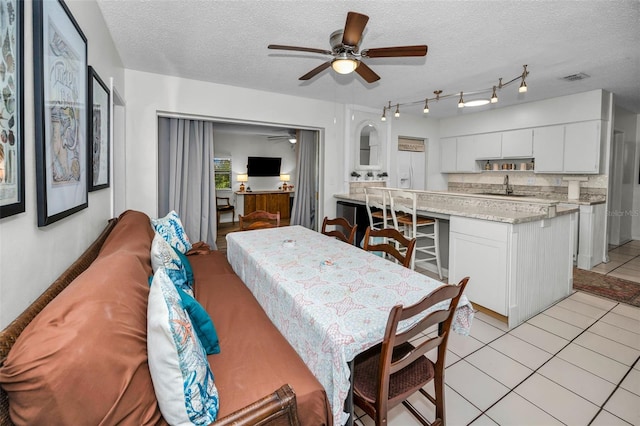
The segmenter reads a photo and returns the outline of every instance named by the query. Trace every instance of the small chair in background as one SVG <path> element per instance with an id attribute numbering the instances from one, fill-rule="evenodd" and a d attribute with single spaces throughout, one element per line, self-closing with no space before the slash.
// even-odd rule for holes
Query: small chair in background
<path id="1" fill-rule="evenodd" d="M 437 288 L 417 303 L 406 307 L 395 305 L 390 312 L 382 343 L 356 356 L 354 360 L 353 377 L 353 389 L 354 403 L 372 418 L 377 426 L 388 425 L 387 416 L 390 409 L 401 403 L 424 425 L 446 426 L 445 399 L 445 358 L 448 340 L 456 309 L 469 279 L 467 276 L 456 285 L 444 285 Z M 418 391 L 435 405 L 435 420 L 430 423 L 407 399 Z M 449 304 L 441 309 L 431 312 L 408 329 L 398 333 L 398 323 L 422 314 L 428 309 L 445 300 L 450 300 Z M 415 348 L 409 341 L 434 326 L 436 326 L 436 336 L 421 339 Z M 434 380 L 434 396 L 429 395 L 422 387 Z M 435 361 L 431 361 L 425 354 L 435 350 L 437 357 Z"/>
<path id="2" fill-rule="evenodd" d="M 401 232 L 393 228 L 379 229 L 374 229 L 368 227 L 365 234 L 363 247 L 365 251 L 379 252 L 383 252 L 394 257 L 399 263 L 408 268 L 410 267 L 413 253 L 416 242 L 416 238 L 410 239 L 406 238 Z M 372 238 L 382 238 L 384 242 L 374 244 L 370 243 Z"/>
<path id="3" fill-rule="evenodd" d="M 230 204 L 230 197 L 216 197 L 216 201 L 217 225 L 221 224 L 220 223 L 220 218 L 221 214 L 226 213 L 232 213 L 232 223 L 235 224 L 235 207 Z"/>
<path id="4" fill-rule="evenodd" d="M 354 244 L 357 227 L 357 225 L 352 225 L 344 218 L 340 217 L 333 219 L 329 219 L 328 217 L 324 217 L 321 232 L 323 234 L 337 238 L 349 244 Z M 327 230 L 327 226 L 333 226 L 336 228 L 333 230 Z"/>
<path id="5" fill-rule="evenodd" d="M 262 210 L 258 210 L 245 215 L 239 215 L 240 231 L 258 229 L 280 227 L 280 212 L 274 213 L 270 213 Z"/>

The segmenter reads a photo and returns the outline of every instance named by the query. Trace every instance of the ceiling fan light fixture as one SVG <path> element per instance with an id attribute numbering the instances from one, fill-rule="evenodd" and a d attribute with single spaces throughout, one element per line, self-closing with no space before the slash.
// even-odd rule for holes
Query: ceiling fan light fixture
<path id="1" fill-rule="evenodd" d="M 353 72 L 358 67 L 359 63 L 357 60 L 350 58 L 346 58 L 341 57 L 334 59 L 331 63 L 332 68 L 339 74 L 349 74 Z"/>
<path id="2" fill-rule="evenodd" d="M 292 137 L 288 139 L 291 144 L 295 144 L 297 141 L 298 140 L 294 137 Z"/>

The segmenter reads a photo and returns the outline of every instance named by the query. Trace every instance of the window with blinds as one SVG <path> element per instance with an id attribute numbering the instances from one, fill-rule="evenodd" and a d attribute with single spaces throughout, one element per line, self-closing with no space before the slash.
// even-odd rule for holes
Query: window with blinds
<path id="1" fill-rule="evenodd" d="M 214 158 L 214 172 L 215 186 L 216 190 L 232 190 L 232 177 L 231 158 Z"/>

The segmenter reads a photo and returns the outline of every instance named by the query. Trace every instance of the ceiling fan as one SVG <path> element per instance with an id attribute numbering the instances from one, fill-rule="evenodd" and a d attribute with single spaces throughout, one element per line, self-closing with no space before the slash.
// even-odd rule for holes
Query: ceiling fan
<path id="1" fill-rule="evenodd" d="M 287 134 L 285 135 L 281 135 L 269 136 L 266 138 L 270 141 L 285 141 L 285 140 L 294 145 L 297 141 L 296 132 L 295 130 L 289 130 Z"/>
<path id="2" fill-rule="evenodd" d="M 380 79 L 379 75 L 363 62 L 361 58 L 412 57 L 426 56 L 428 47 L 424 45 L 404 46 L 366 49 L 359 51 L 362 35 L 369 18 L 368 16 L 354 12 L 348 12 L 344 29 L 334 31 L 330 36 L 331 50 L 293 46 L 269 44 L 267 48 L 271 49 L 297 51 L 316 53 L 332 56 L 333 58 L 308 72 L 299 78 L 299 80 L 308 80 L 331 66 L 337 73 L 346 74 L 355 71 L 368 83 L 372 83 Z"/>

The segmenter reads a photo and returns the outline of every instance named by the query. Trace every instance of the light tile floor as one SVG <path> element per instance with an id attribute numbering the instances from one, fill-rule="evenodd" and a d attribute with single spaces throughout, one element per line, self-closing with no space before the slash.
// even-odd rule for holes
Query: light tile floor
<path id="1" fill-rule="evenodd" d="M 576 292 L 540 314 L 509 331 L 503 323 L 481 312 L 476 312 L 470 336 L 466 337 L 452 333 L 449 340 L 445 374 L 447 423 L 451 426 L 470 425 L 640 425 L 640 308 L 627 305 L 581 292 Z M 390 411 L 389 426 L 411 426 L 419 424 L 401 404 Z M 409 399 L 431 421 L 434 416 L 433 407 L 418 393 Z M 373 420 L 356 407 L 356 425 L 373 425 Z M 427 385 L 426 390 L 433 393 L 433 385 Z"/>
<path id="2" fill-rule="evenodd" d="M 640 425 L 640 309 L 581 292 L 575 293 L 510 331 L 499 321 L 482 313 L 477 312 L 469 338 L 453 334 L 449 341 L 445 376 L 448 425 L 459 425 Z M 610 263 L 597 265 L 592 271 L 640 283 L 640 241 L 632 241 L 623 245 L 609 248 Z M 390 426 L 410 426 L 419 424 L 402 405 L 390 412 Z M 432 406 L 418 395 L 410 398 L 430 420 L 435 415 Z M 356 408 L 358 425 L 373 425 L 373 420 Z M 437 278 L 434 274 L 421 269 L 424 274 Z"/>
<path id="3" fill-rule="evenodd" d="M 622 245 L 610 247 L 609 254 L 609 263 L 601 263 L 593 267 L 591 271 L 600 273 L 627 280 L 640 283 L 640 240 L 634 240 Z"/>

